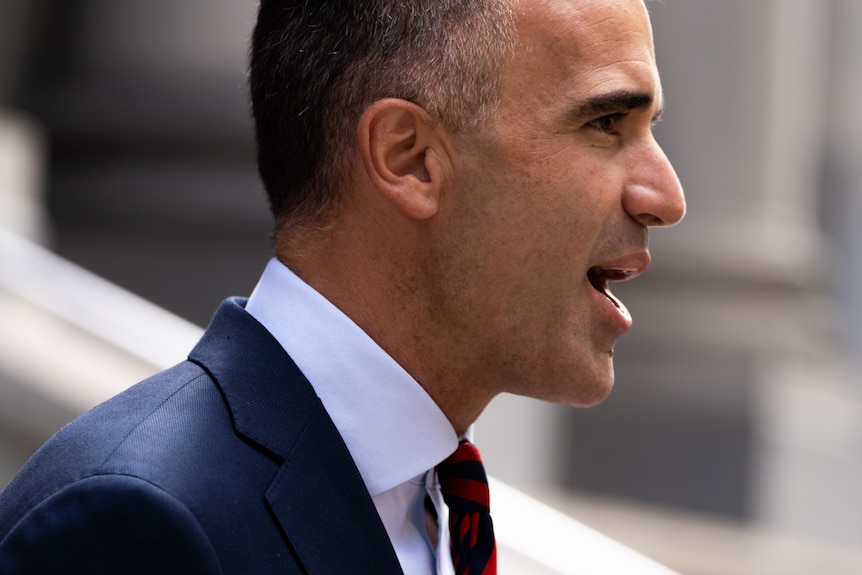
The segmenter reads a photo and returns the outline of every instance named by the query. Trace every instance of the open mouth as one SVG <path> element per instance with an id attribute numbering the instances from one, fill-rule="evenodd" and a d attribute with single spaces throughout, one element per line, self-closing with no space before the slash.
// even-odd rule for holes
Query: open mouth
<path id="1" fill-rule="evenodd" d="M 610 282 L 619 281 L 624 281 L 630 278 L 632 274 L 624 270 L 614 269 L 608 269 L 597 267 L 588 269 L 587 276 L 592 287 L 601 293 L 613 303 L 613 305 L 620 309 L 625 309 L 623 305 L 610 291 L 608 286 Z"/>

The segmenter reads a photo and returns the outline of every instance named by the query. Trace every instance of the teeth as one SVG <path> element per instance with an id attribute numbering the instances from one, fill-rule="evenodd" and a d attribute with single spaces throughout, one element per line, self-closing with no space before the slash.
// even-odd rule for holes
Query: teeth
<path id="1" fill-rule="evenodd" d="M 599 286 L 605 285 L 609 282 L 620 281 L 625 281 L 631 277 L 631 272 L 620 269 L 607 269 L 596 267 L 594 267 L 589 269 L 587 274 L 590 282 L 599 289 L 603 289 Z"/>
<path id="2" fill-rule="evenodd" d="M 608 270 L 604 270 L 604 275 L 608 281 L 624 281 L 630 277 L 631 273 L 627 271 L 619 269 L 610 269 Z"/>
<path id="3" fill-rule="evenodd" d="M 605 289 L 603 293 L 616 307 L 620 309 L 624 309 L 622 302 L 613 295 L 609 290 Z"/>

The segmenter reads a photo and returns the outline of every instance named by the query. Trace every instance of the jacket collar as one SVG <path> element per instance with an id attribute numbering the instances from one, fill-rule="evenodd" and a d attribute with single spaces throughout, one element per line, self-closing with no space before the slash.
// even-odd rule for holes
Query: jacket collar
<path id="1" fill-rule="evenodd" d="M 243 309 L 245 299 L 231 298 L 221 305 L 201 340 L 188 358 L 201 366 L 212 376 L 225 398 L 237 433 L 284 462 L 266 494 L 271 510 L 308 572 L 314 575 L 340 572 L 394 574 L 402 573 L 395 553 L 358 471 L 343 441 L 310 384 L 274 338 Z"/>

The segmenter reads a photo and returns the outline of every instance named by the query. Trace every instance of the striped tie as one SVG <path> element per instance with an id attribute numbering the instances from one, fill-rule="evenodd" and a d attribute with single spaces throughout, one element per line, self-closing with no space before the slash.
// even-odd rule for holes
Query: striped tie
<path id="1" fill-rule="evenodd" d="M 496 550 L 490 511 L 489 489 L 485 472 L 478 449 L 470 442 L 462 440 L 457 450 L 437 467 L 443 498 L 449 509 L 449 524 L 453 561 L 456 575 L 496 575 Z"/>

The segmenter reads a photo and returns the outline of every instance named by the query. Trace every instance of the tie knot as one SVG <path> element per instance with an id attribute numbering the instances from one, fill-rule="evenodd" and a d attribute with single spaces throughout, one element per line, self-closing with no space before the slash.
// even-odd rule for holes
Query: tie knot
<path id="1" fill-rule="evenodd" d="M 476 446 L 463 439 L 455 452 L 436 467 L 444 500 L 451 511 L 458 514 L 479 512 L 489 513 L 490 499 L 487 478 L 480 454 Z"/>

